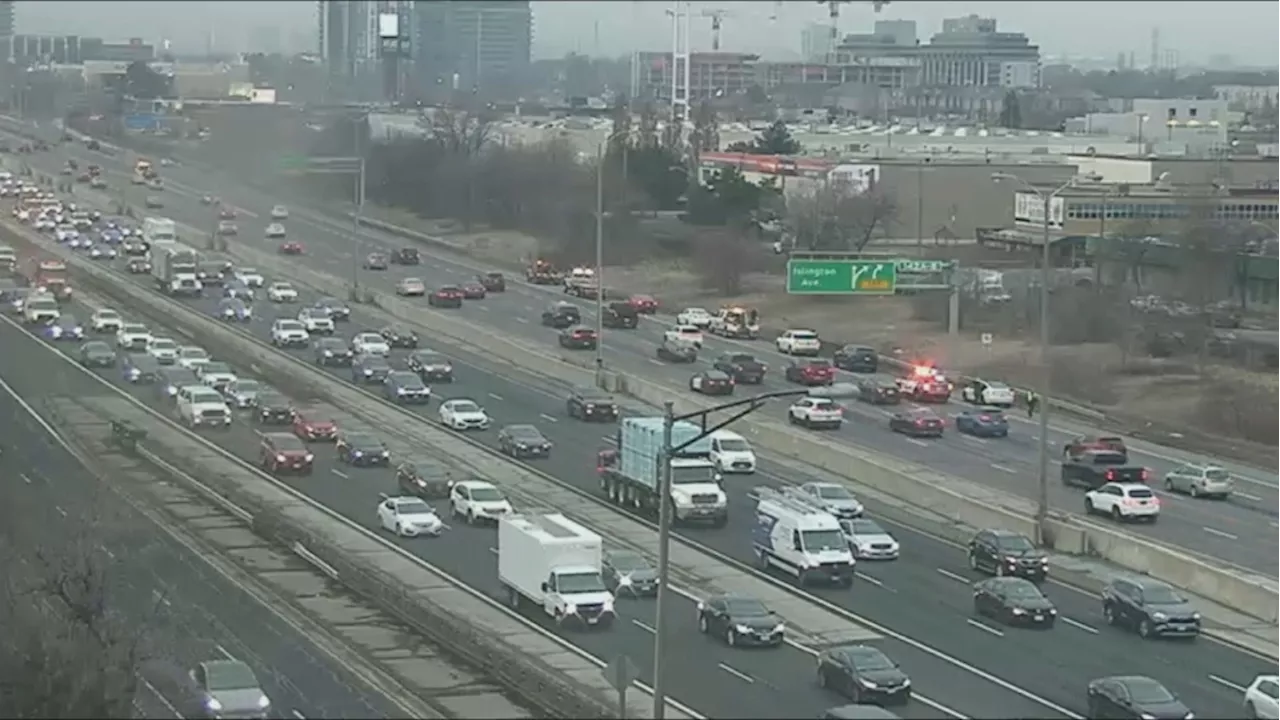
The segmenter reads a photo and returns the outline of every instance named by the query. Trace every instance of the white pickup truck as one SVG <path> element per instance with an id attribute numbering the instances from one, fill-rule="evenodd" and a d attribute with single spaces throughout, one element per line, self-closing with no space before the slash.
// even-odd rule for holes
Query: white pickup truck
<path id="1" fill-rule="evenodd" d="M 184 386 L 177 391 L 176 407 L 179 418 L 190 428 L 220 428 L 230 426 L 232 419 L 231 413 L 222 395 L 212 388 L 205 386 Z"/>
<path id="2" fill-rule="evenodd" d="M 512 608 L 519 609 L 526 603 L 536 606 L 561 625 L 582 629 L 611 626 L 615 618 L 614 596 L 608 591 L 601 576 L 603 544 L 599 535 L 560 514 L 541 515 L 507 515 L 498 520 L 498 574 Z"/>

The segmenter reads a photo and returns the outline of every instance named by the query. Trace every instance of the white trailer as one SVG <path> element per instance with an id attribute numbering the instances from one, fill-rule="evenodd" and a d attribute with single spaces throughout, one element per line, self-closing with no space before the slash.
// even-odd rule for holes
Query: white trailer
<path id="1" fill-rule="evenodd" d="M 606 588 L 601 575 L 603 544 L 599 535 L 560 514 L 541 515 L 506 515 L 498 523 L 498 577 L 506 591 L 511 608 L 520 609 L 526 602 L 538 607 L 559 624 L 581 628 L 609 627 L 615 619 L 614 597 Z"/>
<path id="2" fill-rule="evenodd" d="M 660 487 L 664 461 L 663 450 L 664 419 L 660 417 L 630 417 L 622 419 L 617 435 L 617 449 L 602 450 L 598 455 L 597 468 L 603 493 L 611 502 L 636 511 L 656 516 L 661 507 Z M 709 435 L 684 448 L 679 457 L 671 459 L 672 479 L 670 493 L 665 501 L 671 503 L 674 521 L 684 524 L 701 523 L 723 528 L 728 518 L 728 498 L 721 485 L 722 477 L 710 459 L 711 441 Z M 687 421 L 676 421 L 672 429 L 672 447 L 678 447 L 702 435 L 701 427 Z"/>

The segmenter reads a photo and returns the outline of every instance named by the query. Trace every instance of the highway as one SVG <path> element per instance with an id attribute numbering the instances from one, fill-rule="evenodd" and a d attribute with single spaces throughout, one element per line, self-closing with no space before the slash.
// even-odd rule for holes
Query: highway
<path id="1" fill-rule="evenodd" d="M 960 549 L 902 528 L 893 528 L 904 544 L 904 557 L 898 562 L 860 565 L 862 577 L 852 592 L 816 591 L 817 595 L 872 623 L 892 629 L 908 641 L 888 636 L 876 642 L 913 674 L 916 690 L 946 708 L 969 717 L 1048 717 L 1084 713 L 1082 688 L 1092 678 L 1120 672 L 1146 674 L 1164 681 L 1203 716 L 1228 716 L 1239 707 L 1239 693 L 1220 680 L 1241 686 L 1273 664 L 1205 639 L 1197 643 L 1149 643 L 1104 626 L 1096 599 L 1052 583 L 1045 588 L 1062 612 L 1063 622 L 1047 634 L 1003 628 L 973 618 L 968 583 L 973 579 Z M 812 686 L 810 656 L 794 647 L 762 652 L 738 652 L 697 636 L 692 626 L 693 608 L 680 599 L 669 687 L 673 696 L 708 716 L 763 717 L 812 716 L 835 702 Z M 566 482 L 585 489 L 593 488 L 594 451 L 603 444 L 607 428 L 583 426 L 563 416 L 564 388 L 545 378 L 526 377 L 508 367 L 441 347 L 457 364 L 457 383 L 435 386 L 437 397 L 473 397 L 484 404 L 498 424 L 528 422 L 538 425 L 557 444 L 552 458 L 531 464 Z M 297 487 L 358 522 L 368 523 L 377 492 L 393 491 L 394 483 L 389 471 L 340 468 L 321 450 L 315 475 L 295 482 Z M 440 540 L 405 543 L 425 558 L 488 593 L 498 597 L 492 530 L 455 526 Z M 750 488 L 757 483 L 780 484 L 782 470 L 765 459 L 760 477 L 727 482 L 732 511 L 728 527 L 717 531 L 681 531 L 685 535 L 742 561 L 749 560 L 748 529 L 752 522 Z M 622 650 L 636 660 L 646 680 L 652 609 L 647 603 L 625 603 L 622 623 L 610 634 L 572 637 L 593 654 L 607 656 Z M 250 428 L 238 427 L 209 437 L 250 459 L 257 448 Z M 272 317 L 272 307 L 260 301 L 251 331 L 265 339 Z M 380 324 L 357 309 L 345 335 Z M 939 717 L 935 707 L 912 707 L 911 716 Z M 157 402 L 150 388 L 129 388 L 138 398 Z M 210 313 L 217 301 L 201 300 L 191 303 Z M 496 432 L 473 435 L 490 446 Z M 336 381 L 349 382 L 349 372 L 334 371 Z M 335 409 L 338 424 L 355 420 Z M 397 430 L 378 428 L 391 441 Z M 789 472 L 788 480 L 806 480 Z"/>
<path id="2" fill-rule="evenodd" d="M 1277 478 L 1274 474 L 1224 460 L 1201 457 L 1139 441 L 1129 441 L 1133 460 L 1151 468 L 1158 478 L 1182 462 L 1212 462 L 1230 469 L 1237 478 L 1237 494 L 1228 502 L 1197 500 L 1161 492 L 1165 510 L 1159 525 L 1131 527 L 1128 531 L 1274 577 L 1280 562 L 1276 541 Z M 1014 413 L 1011 417 L 1013 431 L 1009 438 L 986 440 L 951 433 L 939 440 L 918 440 L 888 432 L 886 410 L 855 403 L 838 439 L 862 448 L 894 456 L 1026 498 L 1037 497 L 1037 425 Z M 739 342 L 710 337 L 696 367 L 659 364 L 653 354 L 667 318 L 644 321 L 638 331 L 606 331 L 604 358 L 608 365 L 677 388 L 686 388 L 689 375 L 720 353 L 728 350 L 751 351 L 770 364 L 770 378 L 759 391 L 785 389 L 780 373 L 787 361 L 766 342 Z M 201 195 L 214 195 L 241 209 L 239 242 L 263 245 L 261 230 L 269 220 L 270 206 L 280 200 L 224 177 L 184 167 L 163 168 L 167 181 L 165 213 L 204 235 L 215 223 L 213 210 L 198 203 Z M 292 238 L 304 242 L 308 253 L 298 262 L 339 277 L 350 277 L 364 253 L 393 248 L 410 243 L 375 231 L 362 231 L 358 248 L 353 244 L 350 223 L 295 206 L 287 223 Z M 554 348 L 555 332 L 538 324 L 539 312 L 550 302 L 566 299 L 558 290 L 527 285 L 521 279 L 509 278 L 509 292 L 466 304 L 459 315 L 493 332 Z M 375 273 L 359 271 L 360 281 L 389 291 L 397 279 L 409 275 L 423 278 L 429 287 L 460 283 L 486 269 L 471 261 L 423 248 L 426 259 L 422 266 Z M 1056 508 L 1078 513 L 1082 510 L 1082 491 L 1061 486 L 1056 480 L 1056 459 L 1049 488 L 1050 502 Z M 1055 457 L 1074 434 L 1097 432 L 1076 422 L 1054 419 L 1050 448 Z M 128 184 L 124 170 L 116 170 L 111 177 L 112 186 L 135 206 L 141 206 L 145 190 Z M 109 159 L 78 147 L 73 150 L 82 162 L 103 162 Z M 585 322 L 593 323 L 594 310 L 591 302 L 581 302 Z M 939 409 L 945 418 L 961 409 L 958 402 Z M 58 160 L 43 163 L 47 171 L 55 170 Z"/>
<path id="3" fill-rule="evenodd" d="M 199 662 L 229 658 L 245 661 L 253 668 L 274 705 L 273 716 L 287 718 L 404 717 L 387 699 L 358 689 L 358 683 L 316 650 L 308 639 L 207 564 L 201 557 L 166 534 L 93 476 L 42 428 L 7 390 L 0 393 L 0 414 L 6 431 L 0 436 L 0 474 L 5 478 L 3 498 L 7 538 L 36 554 L 37 547 L 52 553 L 49 561 L 76 560 L 75 552 L 90 552 L 90 562 L 102 564 L 111 611 L 125 614 L 127 623 L 141 633 L 146 651 L 137 706 L 140 715 L 149 718 L 180 718 L 185 705 L 173 692 L 174 684 Z M 51 392 L 76 398 L 108 391 L 64 363 L 52 364 L 37 344 L 6 323 L 0 326 L 0 377 L 21 396 L 36 407 Z M 33 573 L 42 567 L 39 560 L 29 563 Z"/>

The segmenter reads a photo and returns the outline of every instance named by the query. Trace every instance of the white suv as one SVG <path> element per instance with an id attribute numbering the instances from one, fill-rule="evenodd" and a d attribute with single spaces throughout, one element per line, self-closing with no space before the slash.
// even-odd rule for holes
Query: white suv
<path id="1" fill-rule="evenodd" d="M 497 522 L 499 518 L 511 514 L 513 509 L 509 501 L 497 487 L 490 483 L 482 481 L 468 480 L 455 483 L 450 492 L 450 508 L 453 516 L 464 518 L 469 525 L 481 521 Z"/>
<path id="2" fill-rule="evenodd" d="M 366 355 L 364 354 L 385 356 L 390 354 L 391 350 L 389 343 L 379 333 L 360 333 L 355 336 L 351 342 L 351 347 L 353 354 L 357 355 Z"/>
<path id="3" fill-rule="evenodd" d="M 298 298 L 298 292 L 293 286 L 286 282 L 274 282 L 267 288 L 267 294 L 268 298 L 271 302 L 282 303 L 290 303 L 297 302 Z"/>
<path id="4" fill-rule="evenodd" d="M 157 337 L 151 337 L 147 342 L 146 349 L 146 353 L 156 359 L 159 364 L 166 365 L 170 365 L 176 362 L 178 355 L 179 347 L 175 341 L 169 338 Z"/>
<path id="5" fill-rule="evenodd" d="M 145 325 L 134 323 L 129 323 L 123 325 L 116 333 L 116 343 L 118 347 L 126 350 L 131 349 L 144 348 L 150 342 L 152 335 Z"/>
<path id="6" fill-rule="evenodd" d="M 90 319 L 90 326 L 93 332 L 103 333 L 108 332 L 114 333 L 119 331 L 123 325 L 123 320 L 119 313 L 114 310 L 108 309 L 99 309 L 93 313 Z"/>
<path id="7" fill-rule="evenodd" d="M 789 329 L 780 334 L 776 340 L 777 350 L 782 353 L 795 356 L 817 356 L 821 349 L 821 342 L 817 333 L 813 330 L 801 329 Z"/>
<path id="8" fill-rule="evenodd" d="M 302 308 L 297 315 L 297 320 L 304 326 L 308 333 L 331 334 L 335 331 L 335 325 L 333 319 L 327 312 L 322 309 L 312 308 Z"/>
<path id="9" fill-rule="evenodd" d="M 288 319 L 276 319 L 271 330 L 271 343 L 277 347 L 304 346 L 309 342 L 309 334 L 305 326 L 296 320 Z"/>
<path id="10" fill-rule="evenodd" d="M 842 408 L 832 400 L 827 398 L 804 397 L 797 400 L 790 406 L 788 413 L 788 419 L 791 424 L 798 424 L 808 428 L 825 428 L 839 429 L 843 423 L 844 417 Z"/>
<path id="11" fill-rule="evenodd" d="M 1119 482 L 1105 484 L 1098 488 L 1087 492 L 1085 496 L 1085 514 L 1100 514 L 1109 515 L 1118 522 L 1145 520 L 1153 523 L 1157 521 L 1160 511 L 1160 501 L 1148 485 L 1140 483 L 1128 483 Z"/>

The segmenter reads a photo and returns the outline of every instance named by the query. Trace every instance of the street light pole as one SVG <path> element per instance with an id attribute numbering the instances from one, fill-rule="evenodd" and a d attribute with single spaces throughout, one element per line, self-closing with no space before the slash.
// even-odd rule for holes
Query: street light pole
<path id="1" fill-rule="evenodd" d="M 357 180 L 355 191 L 355 211 L 353 215 L 352 253 L 352 285 L 358 297 L 359 291 L 359 279 L 358 275 L 360 248 L 360 236 L 366 192 L 366 161 L 364 155 L 360 154 L 358 158 Z"/>
<path id="2" fill-rule="evenodd" d="M 596 161 L 595 273 L 596 287 L 596 314 L 595 323 L 596 341 L 595 354 L 596 382 L 600 383 L 600 375 L 604 368 L 603 349 L 603 317 L 605 290 L 603 271 L 604 213 L 604 182 L 606 151 L 611 141 L 629 136 L 629 129 L 614 132 L 602 139 L 597 146 Z M 624 145 L 623 154 L 623 188 L 626 184 L 626 149 Z"/>

